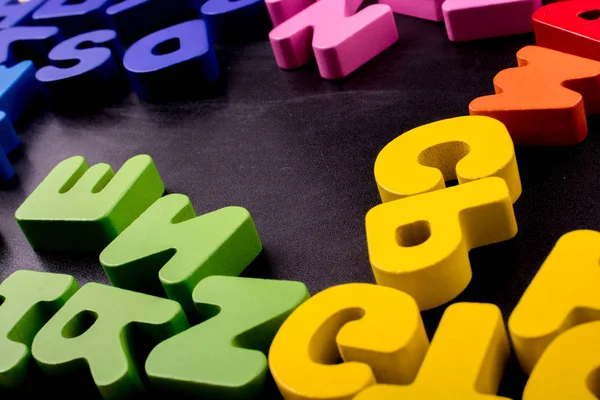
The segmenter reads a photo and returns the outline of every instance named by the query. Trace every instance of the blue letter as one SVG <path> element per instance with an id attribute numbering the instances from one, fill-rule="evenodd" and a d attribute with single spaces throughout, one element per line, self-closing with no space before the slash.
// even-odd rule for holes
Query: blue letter
<path id="1" fill-rule="evenodd" d="M 44 84 L 45 92 L 51 104 L 56 108 L 68 107 L 69 109 L 103 105 L 117 97 L 123 90 L 123 76 L 119 61 L 119 45 L 116 39 L 116 32 L 111 30 L 99 30 L 79 35 L 63 42 L 56 46 L 49 54 L 49 58 L 54 65 L 48 66 L 39 70 L 36 75 L 37 79 Z M 61 69 L 59 61 L 70 66 Z M 107 47 L 97 47 L 93 45 L 107 43 Z M 70 60 L 77 60 L 77 63 L 65 63 Z M 89 48 L 83 48 L 82 44 L 87 44 Z"/>
<path id="2" fill-rule="evenodd" d="M 13 129 L 12 123 L 18 119 L 23 113 L 29 104 L 33 102 L 39 93 L 35 76 L 35 67 L 31 61 L 25 61 L 10 68 L 0 64 L 0 110 L 5 111 L 0 113 L 0 181 L 6 181 L 10 179 L 14 176 L 14 172 L 6 156 L 10 152 L 16 148 L 20 143 L 20 141 Z"/>
<path id="3" fill-rule="evenodd" d="M 23 113 L 28 105 L 34 101 L 39 93 L 38 86 L 35 77 L 35 67 L 31 61 L 25 61 L 9 68 L 0 64 L 0 110 L 4 111 L 9 117 L 11 123 L 14 123 Z"/>
<path id="4" fill-rule="evenodd" d="M 248 41 L 268 38 L 268 32 L 273 28 L 264 0 L 208 0 L 201 8 L 201 14 L 206 23 L 209 32 L 214 41 L 218 43 Z"/>
<path id="5" fill-rule="evenodd" d="M 218 67 L 214 48 L 208 39 L 205 24 L 202 20 L 192 20 L 156 32 L 143 38 L 131 46 L 124 56 L 124 64 L 134 88 L 140 98 L 152 101 L 186 97 L 197 95 L 210 83 L 216 82 L 218 75 Z"/>
<path id="6" fill-rule="evenodd" d="M 31 13 L 46 0 L 29 0 L 31 1 L 15 4 L 15 0 L 0 0 L 0 29 L 7 28 L 18 24 L 25 25 L 29 24 L 31 19 Z"/>
<path id="7" fill-rule="evenodd" d="M 5 113 L 0 111 L 0 182 L 8 181 L 14 177 L 15 173 L 7 157 L 7 155 L 19 146 L 20 140 L 14 130 L 13 126 L 8 117 Z"/>
<path id="8" fill-rule="evenodd" d="M 14 27 L 6 29 L 0 31 L 0 64 L 4 63 L 11 66 L 20 61 L 31 60 L 39 68 L 48 64 L 48 60 L 47 56 L 49 52 L 62 38 L 57 27 Z"/>
<path id="9" fill-rule="evenodd" d="M 84 0 L 80 3 L 70 4 L 73 0 L 48 0 L 45 4 L 36 11 L 33 16 L 33 21 L 35 25 L 54 25 L 58 26 L 66 37 L 97 29 L 105 28 L 109 26 L 109 21 L 106 12 L 106 8 L 111 4 L 111 0 Z"/>
<path id="10" fill-rule="evenodd" d="M 193 0 L 125 0 L 108 8 L 106 12 L 112 23 L 111 27 L 117 31 L 120 41 L 124 44 L 129 45 L 147 35 L 164 28 L 192 19 L 199 18 L 199 8 Z"/>

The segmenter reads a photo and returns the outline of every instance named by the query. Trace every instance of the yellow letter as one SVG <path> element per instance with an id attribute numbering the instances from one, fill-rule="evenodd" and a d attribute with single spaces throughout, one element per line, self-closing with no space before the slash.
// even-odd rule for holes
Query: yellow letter
<path id="1" fill-rule="evenodd" d="M 450 301 L 463 291 L 469 283 L 472 274 L 468 254 L 470 249 L 510 239 L 516 235 L 517 227 L 509 191 L 506 182 L 496 176 L 441 190 L 410 197 L 380 205 L 370 210 L 366 217 L 366 230 L 370 260 L 377 283 L 399 289 L 413 296 L 422 310 L 434 308 Z"/>
<path id="2" fill-rule="evenodd" d="M 579 400 L 597 400 L 600 396 L 600 388 L 598 384 L 600 376 L 600 360 L 598 356 L 600 352 L 600 322 L 592 322 L 570 329 L 555 339 L 548 347 L 535 366 L 527 383 L 523 396 L 523 400 L 550 400 L 554 399 Z"/>
<path id="3" fill-rule="evenodd" d="M 386 287 L 357 283 L 332 287 L 316 295 L 297 308 L 284 323 L 276 335 L 269 352 L 269 363 L 272 374 L 284 398 L 288 400 L 334 400 L 350 399 L 366 387 L 378 382 L 404 384 L 413 380 L 426 351 L 428 342 L 417 306 L 407 294 Z M 344 362 L 336 366 L 341 357 Z"/>
<path id="4" fill-rule="evenodd" d="M 444 400 L 448 399 L 473 400 L 490 400 L 503 398 L 495 396 L 510 352 L 507 338 L 500 310 L 492 304 L 460 303 L 448 307 L 445 312 L 414 383 L 406 386 L 382 385 L 371 386 L 353 399 L 358 400 Z"/>
<path id="5" fill-rule="evenodd" d="M 509 189 L 513 204 L 521 194 L 521 184 L 512 140 L 505 126 L 501 122 L 489 117 L 467 116 L 443 120 L 421 126 L 405 133 L 392 141 L 379 153 L 374 167 L 375 177 L 382 201 L 386 202 L 435 190 L 445 188 L 445 180 L 457 179 L 460 184 L 493 176 L 504 179 Z"/>
<path id="6" fill-rule="evenodd" d="M 580 324 L 600 319 L 600 297 L 599 293 L 600 277 L 600 232 L 580 230 L 568 233 L 561 237 L 520 300 L 509 319 L 509 330 L 519 362 L 526 373 L 530 373 L 543 352 L 555 338 L 568 329 Z"/>

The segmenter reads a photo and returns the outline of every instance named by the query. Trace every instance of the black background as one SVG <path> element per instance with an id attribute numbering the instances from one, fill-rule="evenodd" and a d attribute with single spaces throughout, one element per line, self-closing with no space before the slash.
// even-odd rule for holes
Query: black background
<path id="1" fill-rule="evenodd" d="M 423 124 L 468 113 L 468 103 L 477 96 L 493 93 L 492 79 L 499 70 L 516 65 L 516 50 L 535 41 L 533 34 L 453 45 L 447 38 L 443 25 L 396 15 L 400 41 L 343 81 L 332 82 L 321 79 L 315 64 L 291 72 L 278 69 L 268 41 L 222 47 L 218 51 L 224 86 L 213 98 L 159 105 L 143 103 L 133 93 L 118 103 L 92 114 L 71 116 L 43 111 L 17 126 L 24 148 L 11 159 L 19 177 L 15 185 L 0 191 L 0 279 L 4 279 L 19 268 L 73 274 L 81 285 L 91 281 L 109 283 L 98 261 L 98 254 L 36 253 L 30 247 L 14 219 L 14 211 L 59 161 L 74 155 L 84 155 L 89 163 L 107 162 L 117 169 L 133 155 L 145 153 L 153 156 L 168 192 L 188 194 L 199 214 L 230 205 L 244 206 L 251 212 L 265 250 L 244 276 L 303 281 L 313 294 L 331 286 L 349 282 L 373 282 L 364 232 L 364 216 L 379 201 L 372 168 L 378 152 L 397 135 Z M 510 241 L 472 250 L 473 281 L 455 301 L 487 302 L 499 305 L 506 319 L 558 238 L 568 231 L 585 228 L 600 229 L 600 216 L 597 195 L 600 183 L 597 179 L 600 119 L 589 118 L 589 137 L 580 145 L 568 147 L 529 147 L 516 149 L 524 193 L 515 205 L 520 234 Z M 30 389 L 36 399 L 42 394 L 92 398 L 92 389 L 73 388 L 73 380 L 63 385 L 37 375 Z M 518 400 L 526 380 L 512 356 L 498 394 Z M 422 313 L 430 337 L 433 333 L 446 306 Z"/>

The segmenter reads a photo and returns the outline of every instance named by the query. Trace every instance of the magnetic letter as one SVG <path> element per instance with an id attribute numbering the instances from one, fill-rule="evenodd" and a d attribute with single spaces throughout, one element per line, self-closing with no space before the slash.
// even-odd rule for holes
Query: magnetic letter
<path id="1" fill-rule="evenodd" d="M 471 280 L 472 273 L 468 253 L 470 249 L 510 239 L 517 234 L 517 226 L 509 190 L 504 180 L 496 177 L 491 177 L 452 187 L 382 204 L 371 209 L 366 216 L 366 231 L 370 261 L 377 283 L 401 290 L 413 296 L 422 311 L 448 303 L 463 291 Z"/>
<path id="2" fill-rule="evenodd" d="M 204 20 L 191 20 L 162 30 L 151 34 L 134 43 L 126 52 L 123 62 L 134 89 L 140 98 L 152 101 L 197 95 L 206 89 L 207 85 L 216 81 L 218 77 L 218 68 L 215 50 L 208 37 Z"/>
<path id="3" fill-rule="evenodd" d="M 210 37 L 217 43 L 230 42 L 239 42 L 262 39 L 267 37 L 272 27 L 264 0 L 209 0 L 201 6 L 202 19 L 206 22 L 207 29 L 210 33 Z"/>
<path id="4" fill-rule="evenodd" d="M 48 53 L 62 38 L 58 28 L 46 26 L 47 27 L 16 27 L 5 29 L 0 32 L 0 62 L 8 66 L 12 66 L 19 61 L 31 60 L 38 69 L 48 63 Z"/>
<path id="5" fill-rule="evenodd" d="M 277 330 L 292 311 L 308 298 L 309 294 L 304 284 L 298 282 L 214 276 L 201 281 L 193 292 L 193 299 L 201 316 L 208 320 L 159 344 L 150 354 L 146 363 L 146 371 L 154 386 L 171 393 L 190 395 L 198 398 L 233 399 L 247 399 L 255 397 L 260 391 L 268 372 L 266 353 Z"/>
<path id="6" fill-rule="evenodd" d="M 600 282 L 600 232 L 581 230 L 568 233 L 561 237 L 523 295 L 510 317 L 508 325 L 517 357 L 524 371 L 529 374 L 548 346 L 563 332 L 575 326 L 600 319 L 600 296 L 598 296 L 598 286 Z"/>
<path id="7" fill-rule="evenodd" d="M 525 388 L 523 395 L 524 400 L 570 399 L 585 400 L 597 400 L 600 393 L 598 385 L 600 362 L 598 357 L 600 353 L 600 344 L 598 340 L 600 333 L 600 322 L 593 322 L 584 324 L 568 330 L 556 338 L 548 347 L 541 357 L 533 370 Z"/>
<path id="8" fill-rule="evenodd" d="M 345 77 L 389 47 L 398 40 L 398 34 L 392 12 L 388 5 L 380 4 L 371 5 L 357 12 L 363 0 L 321 0 L 305 9 L 272 30 L 269 36 L 278 66 L 284 69 L 292 69 L 300 67 L 310 61 L 314 52 L 321 76 L 326 79 L 337 79 Z"/>
<path id="9" fill-rule="evenodd" d="M 188 196 L 179 194 L 172 194 L 159 199 L 101 253 L 100 261 L 113 286 L 150 294 L 167 294 L 169 298 L 178 301 L 187 313 L 194 313 L 192 293 L 198 282 L 211 275 L 226 275 L 235 276 L 242 272 L 262 250 L 261 242 L 249 212 L 242 207 L 228 207 L 197 217 Z"/>
<path id="10" fill-rule="evenodd" d="M 91 106 L 103 105 L 115 99 L 122 92 L 125 81 L 120 65 L 120 52 L 115 30 L 100 30 L 82 34 L 67 40 L 54 47 L 47 57 L 54 62 L 72 60 L 79 61 L 74 65 L 64 69 L 53 65 L 44 67 L 37 72 L 36 77 L 43 85 L 45 93 L 53 107 L 70 109 Z M 84 43 L 92 44 L 92 48 L 87 47 L 82 49 L 77 48 Z M 103 44 L 107 47 L 94 47 L 99 44 Z"/>
<path id="11" fill-rule="evenodd" d="M 350 399 L 365 388 L 377 382 L 407 384 L 413 381 L 427 349 L 428 341 L 417 305 L 413 299 L 405 293 L 381 286 L 359 283 L 353 283 L 329 288 L 312 297 L 294 311 L 281 327 L 274 339 L 269 352 L 269 366 L 279 389 L 285 399 L 306 400 Z M 343 363 L 338 364 L 340 357 Z"/>
<path id="12" fill-rule="evenodd" d="M 354 398 L 354 400 L 395 400 L 450 399 L 473 400 L 509 399 L 495 396 L 510 353 L 510 350 L 500 310 L 492 304 L 458 303 L 450 306 L 446 309 L 415 380 L 406 386 L 378 384 L 370 387 Z M 565 399 L 574 397 L 560 397 Z M 559 397 L 547 397 L 547 399 Z"/>
<path id="13" fill-rule="evenodd" d="M 93 30 L 106 28 L 110 25 L 106 12 L 107 7 L 114 2 L 111 0 L 47 0 L 33 15 L 33 24 L 38 25 L 54 25 L 58 26 L 66 37 L 70 37 L 75 35 Z"/>
<path id="14" fill-rule="evenodd" d="M 23 25 L 28 25 L 31 20 L 31 13 L 47 0 L 31 0 L 24 2 L 17 2 L 15 5 L 15 0 L 0 0 L 0 29 L 8 28 L 18 24 Z"/>
<path id="15" fill-rule="evenodd" d="M 25 381 L 31 359 L 30 347 L 36 334 L 45 324 L 79 288 L 72 276 L 21 270 L 14 273 L 0 285 L 0 389 L 14 389 L 18 387 Z"/>
<path id="16" fill-rule="evenodd" d="M 89 168 L 83 157 L 72 157 L 58 164 L 16 211 L 16 219 L 33 248 L 37 250 L 88 251 L 99 251 L 104 248 L 164 193 L 164 186 L 152 159 L 146 155 L 140 155 L 129 159 L 115 175 L 108 164 L 98 164 Z"/>
<path id="17" fill-rule="evenodd" d="M 565 2 L 559 2 L 541 7 L 533 16 L 533 21 L 537 45 L 574 55 L 600 61 L 600 22 L 599 18 L 600 0 L 573 0 Z"/>
<path id="18" fill-rule="evenodd" d="M 90 282 L 80 289 L 50 320 L 39 332 L 33 341 L 32 352 L 33 356 L 44 372 L 50 375 L 60 375 L 74 373 L 78 370 L 89 370 L 100 392 L 105 399 L 124 399 L 145 391 L 138 370 L 143 364 L 132 356 L 131 332 L 134 328 L 143 332 L 149 341 L 156 344 L 184 330 L 189 326 L 186 318 L 179 304 L 173 301 Z"/>
<path id="19" fill-rule="evenodd" d="M 469 107 L 471 115 L 486 115 L 497 119 L 505 124 L 516 145 L 566 145 L 580 143 L 587 135 L 586 113 L 591 114 L 600 112 L 600 62 L 595 61 L 535 46 L 527 46 L 517 53 L 519 67 L 502 70 L 494 79 L 495 95 L 480 97 L 472 101 Z"/>
<path id="20" fill-rule="evenodd" d="M 460 184 L 494 176 L 501 178 L 507 183 L 513 203 L 517 200 L 522 191 L 518 168 L 512 141 L 508 132 L 502 123 L 489 117 L 466 116 L 439 121 L 418 127 L 401 135 L 385 146 L 376 159 L 374 172 L 382 202 L 386 202 L 445 188 L 445 181 L 457 179 Z"/>

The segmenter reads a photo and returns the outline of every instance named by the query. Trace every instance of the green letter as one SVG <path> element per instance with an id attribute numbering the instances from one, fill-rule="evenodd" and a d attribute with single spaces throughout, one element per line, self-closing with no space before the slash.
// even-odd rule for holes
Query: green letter
<path id="1" fill-rule="evenodd" d="M 179 304 L 173 301 L 90 282 L 77 292 L 65 305 L 40 331 L 34 340 L 32 348 L 33 356 L 44 372 L 50 375 L 60 375 L 88 368 L 104 399 L 122 399 L 144 392 L 143 386 L 136 360 L 132 357 L 131 338 L 135 330 L 143 333 L 143 337 L 154 345 L 188 328 L 188 322 Z"/>
<path id="2" fill-rule="evenodd" d="M 172 194 L 162 198 L 154 204 L 100 254 L 100 260 L 113 286 L 155 295 L 166 293 L 168 297 L 179 302 L 187 313 L 194 313 L 194 305 L 192 301 L 192 293 L 196 285 L 204 278 L 214 275 L 238 276 L 262 250 L 262 246 L 249 212 L 242 207 L 228 207 L 197 217 L 188 197 L 180 194 Z"/>
<path id="3" fill-rule="evenodd" d="M 213 399 L 248 399 L 257 395 L 261 390 L 268 370 L 265 356 L 278 329 L 290 313 L 309 297 L 305 284 L 298 282 L 215 276 L 204 279 L 198 284 L 193 293 L 193 299 L 201 316 L 210 319 L 159 344 L 150 354 L 146 363 L 146 371 L 151 381 L 156 387 L 174 393 Z"/>
<path id="4" fill-rule="evenodd" d="M 164 186 L 151 158 L 146 155 L 141 155 L 128 160 L 115 176 L 108 164 L 97 164 L 89 169 L 83 157 L 72 157 L 58 164 L 17 210 L 16 219 L 33 248 L 37 250 L 63 250 L 100 251 L 128 226 L 155 201 L 161 197 L 164 191 Z"/>
<path id="5" fill-rule="evenodd" d="M 79 288 L 76 282 L 71 276 L 23 270 L 14 273 L 0 285 L 0 389 L 17 389 L 25 380 L 31 357 L 29 348 L 35 336 L 42 327 L 64 304 Z"/>

